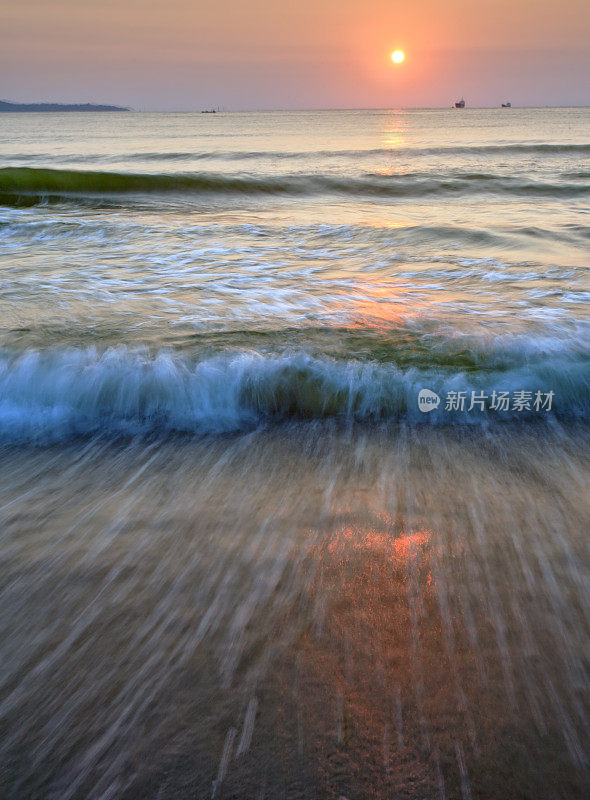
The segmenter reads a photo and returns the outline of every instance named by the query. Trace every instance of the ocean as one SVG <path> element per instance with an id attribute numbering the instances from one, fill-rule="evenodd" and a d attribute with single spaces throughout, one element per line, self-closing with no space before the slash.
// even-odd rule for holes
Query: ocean
<path id="1" fill-rule="evenodd" d="M 590 654 L 588 457 L 590 409 L 589 266 L 590 224 L 590 108 L 195 113 L 2 114 L 0 132 L 0 794 L 8 798 L 388 798 L 580 800 L 590 794 Z"/>

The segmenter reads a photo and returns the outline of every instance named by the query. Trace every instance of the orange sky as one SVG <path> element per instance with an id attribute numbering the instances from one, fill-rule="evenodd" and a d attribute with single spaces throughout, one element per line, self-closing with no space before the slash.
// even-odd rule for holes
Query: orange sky
<path id="1" fill-rule="evenodd" d="M 463 94 L 471 105 L 497 105 L 508 98 L 517 105 L 590 104 L 590 3 L 586 0 L 446 0 L 291 0 L 119 0 L 0 0 L 0 95 L 1 99 L 114 102 L 142 109 L 195 109 L 215 105 L 231 108 L 395 107 L 446 106 Z M 406 62 L 396 68 L 388 58 L 390 51 L 399 47 L 406 51 Z"/>

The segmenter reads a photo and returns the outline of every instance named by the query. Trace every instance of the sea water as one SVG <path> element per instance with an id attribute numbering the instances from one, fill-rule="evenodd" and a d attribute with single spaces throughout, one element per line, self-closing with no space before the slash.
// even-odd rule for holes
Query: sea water
<path id="1" fill-rule="evenodd" d="M 189 114 L 5 114 L 0 121 L 0 529 L 1 558 L 0 784 L 7 797 L 58 798 L 301 797 L 580 798 L 589 792 L 588 437 L 590 370 L 587 308 L 590 231 L 589 109 L 468 109 Z"/>

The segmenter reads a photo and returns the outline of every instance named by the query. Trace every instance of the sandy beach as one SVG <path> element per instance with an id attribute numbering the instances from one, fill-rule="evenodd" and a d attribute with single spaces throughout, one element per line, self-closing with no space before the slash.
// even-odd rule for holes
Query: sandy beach
<path id="1" fill-rule="evenodd" d="M 437 798 L 582 797 L 589 786 L 585 745 L 589 712 L 585 652 L 588 624 L 583 567 L 587 554 L 588 508 L 580 504 L 588 474 L 580 431 L 511 431 L 494 436 L 401 428 L 370 433 L 327 425 L 305 430 L 296 425 L 243 438 L 120 446 L 105 443 L 41 452 L 9 452 L 1 460 L 0 503 L 5 581 L 0 610 L 3 627 L 3 792 L 10 797 L 372 797 Z"/>

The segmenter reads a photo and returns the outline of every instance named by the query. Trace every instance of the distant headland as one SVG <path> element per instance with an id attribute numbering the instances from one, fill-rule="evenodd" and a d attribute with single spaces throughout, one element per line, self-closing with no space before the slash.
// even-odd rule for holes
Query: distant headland
<path id="1" fill-rule="evenodd" d="M 129 112 L 130 108 L 121 107 L 112 105 L 80 104 L 38 103 L 16 103 L 5 101 L 0 101 L 0 112 Z"/>

